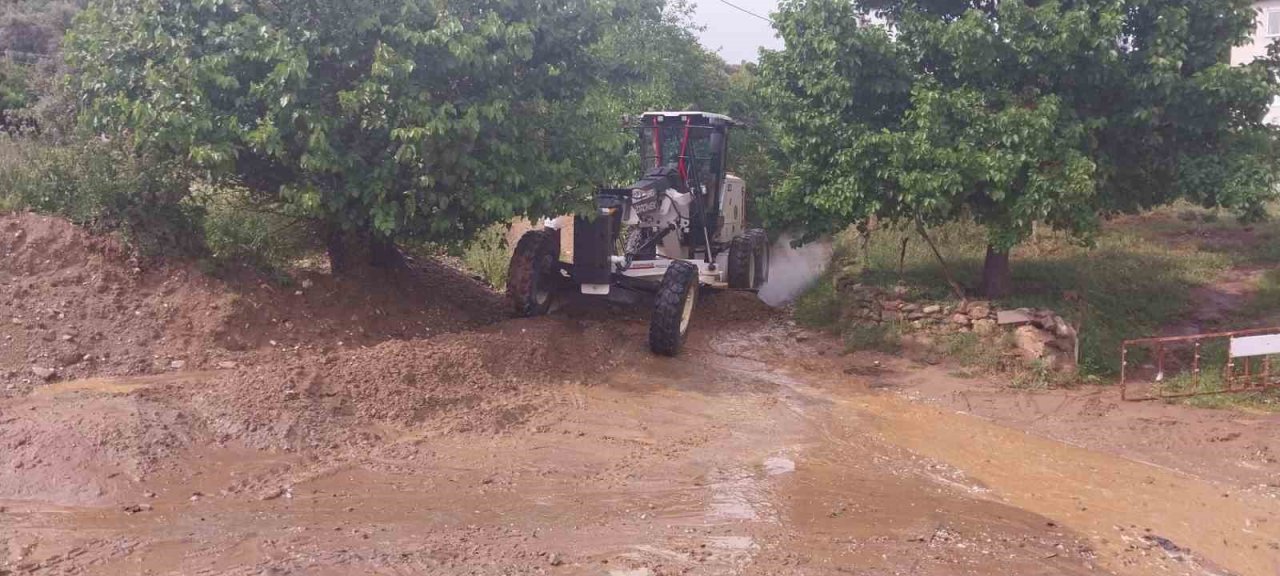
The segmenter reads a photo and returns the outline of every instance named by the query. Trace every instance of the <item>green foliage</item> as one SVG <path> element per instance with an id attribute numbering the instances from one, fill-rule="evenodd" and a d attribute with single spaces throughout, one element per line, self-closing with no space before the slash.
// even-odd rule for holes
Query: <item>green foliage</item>
<path id="1" fill-rule="evenodd" d="M 1106 227 L 1097 236 L 1092 247 L 1081 246 L 1065 232 L 1040 231 L 1012 252 L 1013 278 L 1020 290 L 1003 305 L 1050 308 L 1081 327 L 1081 374 L 1086 377 L 1112 375 L 1118 371 L 1121 340 L 1151 335 L 1182 316 L 1194 304 L 1192 290 L 1213 280 L 1233 263 L 1226 255 L 1190 247 L 1170 246 L 1167 239 L 1151 237 L 1152 224 L 1125 223 Z M 923 299 L 952 299 L 941 269 L 929 248 L 909 229 L 886 228 L 873 233 L 865 251 L 856 235 L 841 235 L 842 249 L 832 267 L 861 269 L 861 282 L 888 287 L 904 283 L 909 292 Z M 961 282 L 975 281 L 989 235 L 982 227 L 962 220 L 928 230 Z M 903 237 L 909 238 L 901 275 L 898 268 Z M 994 364 L 978 355 L 975 361 L 978 365 Z M 1076 294 L 1083 302 L 1067 299 L 1068 294 Z"/>
<path id="2" fill-rule="evenodd" d="M 207 172 L 215 184 L 229 181 L 288 204 L 301 213 L 350 230 L 370 230 L 385 236 L 413 236 L 440 241 L 457 239 L 516 214 L 550 214 L 579 199 L 596 182 L 604 181 L 605 158 L 617 153 L 598 137 L 610 110 L 588 97 L 606 68 L 593 50 L 603 38 L 636 19 L 659 20 L 661 4 L 650 0 L 547 0 L 438 2 L 426 0 L 283 2 L 143 0 L 129 3 L 95 0 L 81 13 L 66 40 L 72 87 L 85 104 L 84 122 L 93 131 L 128 136 L 136 153 L 167 158 Z M 616 132 L 616 116 L 607 121 Z"/>
<path id="3" fill-rule="evenodd" d="M 241 188 L 216 188 L 202 185 L 197 187 L 188 203 L 199 207 L 203 212 L 203 242 L 208 250 L 208 256 L 215 262 L 249 265 L 263 271 L 276 271 L 285 269 L 309 250 L 315 243 L 313 231 L 307 220 L 290 213 L 287 205 L 265 205 L 257 201 L 248 190 Z"/>
<path id="4" fill-rule="evenodd" d="M 112 143 L 94 140 L 59 146 L 3 139 L 5 143 L 0 164 L 0 187 L 10 208 L 20 207 L 63 216 L 74 222 L 95 229 L 120 231 L 141 252 L 148 255 L 193 254 L 203 252 L 199 236 L 191 232 L 198 229 L 203 212 L 199 207 L 182 203 L 190 184 L 175 167 L 162 162 L 146 161 Z"/>
<path id="5" fill-rule="evenodd" d="M 763 120 L 763 106 L 758 97 L 756 65 L 752 64 L 728 65 L 718 56 L 704 49 L 698 42 L 696 25 L 691 21 L 693 5 L 682 0 L 667 2 L 660 19 L 638 18 L 609 32 L 595 48 L 596 55 L 606 64 L 605 80 L 593 90 L 589 100 L 594 108 L 608 111 L 604 116 L 613 124 L 599 131 L 616 153 L 614 157 L 601 159 L 608 167 L 607 182 L 626 184 L 634 181 L 640 161 L 633 134 L 617 130 L 617 118 L 649 110 L 699 110 L 726 114 L 747 125 L 732 132 L 727 169 L 745 179 L 751 194 L 769 187 L 774 172 L 772 143 Z"/>
<path id="6" fill-rule="evenodd" d="M 1272 136 L 1260 120 L 1278 89 L 1273 60 L 1235 68 L 1227 64 L 1228 50 L 1252 32 L 1256 15 L 1248 0 L 1128 0 L 973 2 L 957 0 L 791 0 L 783 4 L 775 20 L 787 49 L 763 55 L 761 77 L 790 173 L 764 205 L 770 221 L 816 235 L 870 222 L 923 222 L 930 225 L 967 218 L 985 226 L 987 243 L 1002 252 L 1027 239 L 1038 222 L 1086 240 L 1096 235 L 1103 214 L 1138 211 L 1185 197 L 1199 204 L 1255 212 L 1272 195 L 1276 172 Z M 870 19 L 873 8 L 883 20 Z"/>
<path id="7" fill-rule="evenodd" d="M 26 72 L 22 67 L 0 61 L 0 111 L 6 111 L 22 109 L 30 104 L 31 96 Z"/>
<path id="8" fill-rule="evenodd" d="M 505 289 L 510 259 L 510 253 L 506 240 L 506 236 L 509 228 L 502 224 L 495 224 L 480 233 L 463 247 L 462 258 L 464 267 L 483 278 L 488 285 L 495 289 Z"/>
<path id="9" fill-rule="evenodd" d="M 796 319 L 801 325 L 813 328 L 832 330 L 837 330 L 839 326 L 841 303 L 829 272 L 818 279 L 796 299 L 794 314 Z"/>
<path id="10" fill-rule="evenodd" d="M 887 353 L 896 353 L 902 348 L 902 331 L 898 325 L 890 323 L 872 325 L 866 324 L 853 325 L 846 328 L 843 333 L 843 342 L 846 349 L 852 351 L 877 351 Z"/>

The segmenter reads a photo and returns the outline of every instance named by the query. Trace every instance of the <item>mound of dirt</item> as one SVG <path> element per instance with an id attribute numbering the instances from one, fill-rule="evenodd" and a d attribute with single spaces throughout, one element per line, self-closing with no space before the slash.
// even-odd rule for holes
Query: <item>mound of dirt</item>
<path id="1" fill-rule="evenodd" d="M 696 312 L 698 322 L 714 323 L 756 321 L 773 318 L 783 318 L 785 314 L 782 309 L 772 307 L 762 301 L 756 293 L 740 291 L 722 291 L 704 290 L 700 296 Z"/>
<path id="2" fill-rule="evenodd" d="M 161 405 L 136 396 L 95 396 L 70 398 L 34 397 L 0 412 L 0 452 L 4 457 L 0 466 L 0 499 L 28 500 L 33 499 L 68 504 L 95 505 L 109 502 L 116 494 L 135 492 L 134 485 L 166 457 L 190 444 L 193 439 L 193 423 L 182 410 Z"/>
<path id="3" fill-rule="evenodd" d="M 0 216 L 0 380 L 0 394 L 23 390 L 46 382 L 105 375 L 128 375 L 224 366 L 229 362 L 252 363 L 254 352 L 268 349 L 368 345 L 391 339 L 419 338 L 488 324 L 502 318 L 506 310 L 499 296 L 464 274 L 433 262 L 415 262 L 411 270 L 372 271 L 360 278 L 339 278 L 317 273 L 305 274 L 285 286 L 246 272 L 224 280 L 205 275 L 193 264 L 178 263 L 145 269 L 111 238 L 92 235 L 62 219 L 26 213 Z"/>
<path id="4" fill-rule="evenodd" d="M 306 450 L 333 450 L 377 444 L 404 434 L 443 431 L 499 432 L 547 408 L 542 392 L 546 384 L 589 379 L 591 375 L 606 370 L 626 356 L 617 350 L 639 348 L 638 339 L 597 324 L 564 319 L 542 318 L 510 322 L 490 331 L 442 336 L 428 340 L 390 341 L 368 348 L 307 355 L 229 373 L 197 391 L 175 386 L 170 392 L 176 402 L 188 403 L 200 414 L 219 444 L 234 443 L 265 449 Z"/>

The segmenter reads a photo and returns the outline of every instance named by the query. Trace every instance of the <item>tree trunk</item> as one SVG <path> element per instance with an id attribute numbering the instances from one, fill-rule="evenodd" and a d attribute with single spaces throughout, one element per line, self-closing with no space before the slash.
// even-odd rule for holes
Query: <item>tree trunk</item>
<path id="1" fill-rule="evenodd" d="M 325 234 L 326 249 L 329 260 L 331 273 L 336 276 L 350 274 L 355 266 L 355 262 L 359 260 L 359 246 L 354 245 L 351 233 L 335 226 L 328 229 Z"/>
<path id="2" fill-rule="evenodd" d="M 329 229 L 326 235 L 326 247 L 330 263 L 331 272 L 336 275 L 348 275 L 370 266 L 378 268 L 398 268 L 405 264 L 403 256 L 392 240 L 377 235 L 367 229 L 345 230 L 335 226 Z"/>
<path id="3" fill-rule="evenodd" d="M 370 239 L 369 264 L 378 268 L 399 268 L 405 265 L 405 261 L 403 255 L 393 241 L 389 238 L 377 235 L 373 235 Z"/>
<path id="4" fill-rule="evenodd" d="M 980 289 L 982 295 L 988 298 L 1001 298 L 1008 295 L 1011 289 L 1011 275 L 1008 251 L 999 251 L 994 246 L 988 245 L 986 254 Z"/>

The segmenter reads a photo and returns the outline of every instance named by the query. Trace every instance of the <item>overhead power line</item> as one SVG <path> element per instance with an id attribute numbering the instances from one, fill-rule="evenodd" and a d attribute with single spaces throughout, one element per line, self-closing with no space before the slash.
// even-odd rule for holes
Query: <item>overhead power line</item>
<path id="1" fill-rule="evenodd" d="M 718 0 L 721 2 L 737 10 L 772 24 L 774 23 L 770 18 L 761 15 L 726 0 Z"/>

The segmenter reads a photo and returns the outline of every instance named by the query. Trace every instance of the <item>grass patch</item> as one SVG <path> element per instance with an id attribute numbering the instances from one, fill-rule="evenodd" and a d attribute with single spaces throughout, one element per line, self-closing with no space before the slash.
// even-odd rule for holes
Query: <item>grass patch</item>
<path id="1" fill-rule="evenodd" d="M 970 332 L 940 334 L 934 347 L 937 352 L 958 361 L 966 367 L 977 369 L 984 372 L 990 372 L 1003 369 L 1004 359 L 1001 354 L 1001 350 L 992 346 L 978 335 Z"/>
<path id="2" fill-rule="evenodd" d="M 841 301 L 834 285 L 832 272 L 828 271 L 820 277 L 795 300 L 794 317 L 800 325 L 810 328 L 828 331 L 839 331 L 839 327 L 841 315 Z"/>
<path id="3" fill-rule="evenodd" d="M 319 241 L 309 220 L 298 215 L 290 214 L 287 206 L 263 204 L 255 201 L 249 191 L 241 188 L 218 188 L 198 186 L 189 201 L 203 212 L 202 225 L 203 241 L 208 250 L 205 262 L 214 273 L 229 265 L 246 265 L 272 276 L 281 276 L 301 258 L 313 252 Z"/>
<path id="4" fill-rule="evenodd" d="M 136 251 L 147 256 L 195 255 L 204 251 L 199 231 L 203 210 L 198 206 L 185 202 L 190 190 L 190 177 L 173 165 L 149 162 L 130 153 L 117 143 L 92 140 L 55 144 L 24 138 L 0 138 L 0 204 L 9 210 L 25 209 L 62 216 L 89 229 L 118 231 Z"/>
<path id="5" fill-rule="evenodd" d="M 494 289 L 505 289 L 511 256 L 506 240 L 508 228 L 505 224 L 496 224 L 487 228 L 463 246 L 461 258 L 466 269 L 481 278 Z"/>
<path id="6" fill-rule="evenodd" d="M 1265 271 L 1259 279 L 1254 297 L 1242 311 L 1241 316 L 1245 318 L 1266 319 L 1274 320 L 1280 312 L 1280 269 L 1273 268 Z"/>
<path id="7" fill-rule="evenodd" d="M 1147 230 L 1117 222 L 1106 227 L 1091 246 L 1085 246 L 1060 233 L 1043 229 L 1011 253 L 1014 294 L 996 303 L 1005 307 L 1040 307 L 1052 309 L 1081 327 L 1081 376 L 1088 377 L 1114 376 L 1119 370 L 1119 344 L 1123 339 L 1152 335 L 1184 313 L 1192 304 L 1192 289 L 1209 282 L 1234 263 L 1226 254 L 1160 242 Z M 861 282 L 887 287 L 901 282 L 911 294 L 928 299 L 952 298 L 939 265 L 925 243 L 911 229 L 881 229 L 867 241 L 853 234 L 842 235 L 834 269 L 861 271 Z M 978 285 L 987 239 L 985 228 L 966 222 L 957 222 L 930 230 L 930 234 L 958 280 L 967 287 Z M 974 344 L 962 342 L 947 344 L 954 356 L 963 357 Z M 902 240 L 907 240 L 904 258 Z"/>
<path id="8" fill-rule="evenodd" d="M 861 324 L 848 327 L 843 332 L 843 340 L 846 351 L 876 351 L 888 353 L 896 353 L 902 348 L 902 332 L 899 325 L 892 323 L 872 324 Z"/>
<path id="9" fill-rule="evenodd" d="M 1182 201 L 1171 206 L 1157 209 L 1142 215 L 1124 218 L 1119 222 L 1151 241 L 1188 250 L 1217 254 L 1227 258 L 1235 266 L 1264 266 L 1280 263 L 1280 220 L 1274 216 L 1280 213 L 1280 205 L 1274 204 L 1268 207 L 1269 218 L 1260 222 L 1243 222 L 1232 213 L 1219 209 L 1205 209 Z"/>

